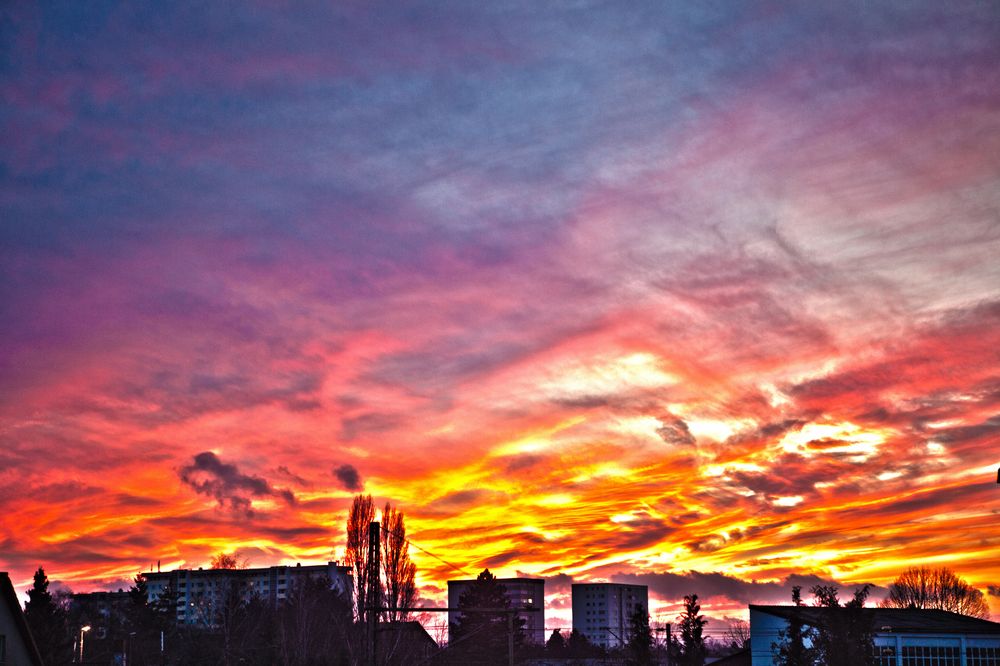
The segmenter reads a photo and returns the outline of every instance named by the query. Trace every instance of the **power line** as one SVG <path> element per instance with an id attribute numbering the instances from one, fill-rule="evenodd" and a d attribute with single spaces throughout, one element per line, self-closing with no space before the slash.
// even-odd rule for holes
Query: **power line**
<path id="1" fill-rule="evenodd" d="M 406 536 L 402 535 L 395 531 L 388 529 L 379 523 L 380 529 L 393 536 L 404 541 L 409 545 L 426 554 L 467 576 L 471 576 L 474 575 L 464 569 L 452 563 L 422 547 L 416 544 Z"/>

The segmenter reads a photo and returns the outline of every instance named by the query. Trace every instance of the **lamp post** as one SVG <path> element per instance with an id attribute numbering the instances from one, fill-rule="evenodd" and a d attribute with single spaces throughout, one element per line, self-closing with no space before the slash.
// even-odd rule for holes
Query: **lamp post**
<path id="1" fill-rule="evenodd" d="M 123 666 L 127 666 L 131 663 L 133 638 L 137 632 L 133 631 L 128 634 L 126 651 L 125 658 Z"/>
<path id="2" fill-rule="evenodd" d="M 91 630 L 91 625 L 85 625 L 80 627 L 80 636 L 79 645 L 80 649 L 79 662 L 82 664 L 84 661 L 84 639 L 85 633 Z"/>

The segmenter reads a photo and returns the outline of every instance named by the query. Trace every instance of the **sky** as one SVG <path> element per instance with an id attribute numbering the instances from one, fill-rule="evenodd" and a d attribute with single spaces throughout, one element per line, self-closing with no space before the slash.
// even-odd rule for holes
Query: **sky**
<path id="1" fill-rule="evenodd" d="M 255 566 L 344 558 L 346 508 L 359 491 L 405 511 L 423 601 L 439 603 L 448 578 L 491 572 L 547 578 L 549 623 L 568 625 L 570 580 L 649 584 L 654 621 L 672 621 L 685 594 L 698 593 L 710 617 L 740 617 L 749 602 L 787 603 L 792 585 L 873 583 L 876 597 L 908 565 L 948 566 L 983 590 L 1000 618 L 1000 67 L 1000 6 L 995 2 L 432 2 L 4 2 L 0 19 L 0 561 L 22 592 L 40 564 L 59 588 L 115 589 L 141 570 L 205 566 L 213 553 L 238 551 Z"/>

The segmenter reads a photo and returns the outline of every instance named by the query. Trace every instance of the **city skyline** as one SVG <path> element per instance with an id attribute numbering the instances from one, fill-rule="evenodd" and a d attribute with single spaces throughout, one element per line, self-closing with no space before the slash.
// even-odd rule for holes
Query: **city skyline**
<path id="1" fill-rule="evenodd" d="M 4 6 L 0 26 L 4 151 L 0 163 L 0 562 L 22 595 L 36 567 L 77 592 L 117 587 L 158 560 L 166 568 L 205 566 L 214 553 L 238 551 L 256 566 L 343 559 L 346 512 L 358 492 L 403 510 L 413 542 L 471 574 L 545 578 L 553 618 L 569 617 L 569 579 L 648 585 L 651 614 L 676 615 L 684 594 L 697 593 L 708 616 L 735 616 L 752 603 L 784 603 L 792 584 L 885 585 L 910 565 L 948 566 L 986 593 L 994 618 L 1000 616 L 1000 100 L 1000 12 L 994 4 L 844 2 L 832 7 L 582 3 L 406 4 L 307 3 L 294 10 L 264 1 L 210 7 L 154 3 Z M 456 570 L 419 550 L 411 550 L 423 600 L 441 601 Z"/>

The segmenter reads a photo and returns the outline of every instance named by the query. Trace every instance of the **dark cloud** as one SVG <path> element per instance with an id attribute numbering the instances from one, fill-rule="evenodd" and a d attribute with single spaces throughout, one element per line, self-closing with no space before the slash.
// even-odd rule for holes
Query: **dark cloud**
<path id="1" fill-rule="evenodd" d="M 554 404 L 564 407 L 586 409 L 596 408 L 608 406 L 612 401 L 606 396 L 580 396 L 580 397 L 553 399 Z"/>
<path id="2" fill-rule="evenodd" d="M 768 423 L 762 426 L 739 433 L 726 440 L 726 446 L 733 446 L 745 444 L 759 444 L 768 442 L 779 438 L 786 433 L 799 428 L 807 422 L 805 419 L 787 419 L 782 421 Z"/>
<path id="3" fill-rule="evenodd" d="M 133 507 L 146 508 L 150 507 L 163 506 L 166 502 L 158 499 L 125 493 L 118 493 L 113 496 L 113 500 L 117 505 L 125 507 Z"/>
<path id="4" fill-rule="evenodd" d="M 433 510 L 445 510 L 452 511 L 459 510 L 489 502 L 495 502 L 507 496 L 502 493 L 483 489 L 471 489 L 454 492 L 437 499 L 428 504 L 426 508 Z"/>
<path id="5" fill-rule="evenodd" d="M 561 593 L 570 593 L 573 580 L 572 575 L 561 573 L 553 576 L 545 577 L 545 590 L 546 594 Z M 531 574 L 519 571 L 516 576 L 523 577 L 533 577 Z"/>
<path id="6" fill-rule="evenodd" d="M 935 438 L 945 443 L 962 443 L 970 441 L 974 441 L 984 437 L 994 436 L 1000 433 L 1000 415 L 994 416 L 979 424 L 971 426 L 956 427 L 940 430 Z"/>
<path id="7" fill-rule="evenodd" d="M 512 473 L 530 469 L 545 459 L 541 456 L 527 454 L 525 455 L 513 456 L 509 458 L 505 468 L 508 473 Z"/>
<path id="8" fill-rule="evenodd" d="M 989 585 L 987 588 L 988 594 L 991 596 L 1000 597 L 1000 585 Z"/>
<path id="9" fill-rule="evenodd" d="M 516 551 L 509 551 L 511 552 L 502 553 L 492 556 L 482 561 L 477 567 L 480 566 L 487 568 L 504 566 L 513 560 L 523 557 L 523 553 Z"/>
<path id="10" fill-rule="evenodd" d="M 690 594 L 697 594 L 704 600 L 720 597 L 743 604 L 756 603 L 783 603 L 789 601 L 793 586 L 800 586 L 805 593 L 813 587 L 819 585 L 833 585 L 848 590 L 855 586 L 842 586 L 839 582 L 813 575 L 790 575 L 779 582 L 759 582 L 741 579 L 721 573 L 692 571 L 683 574 L 669 573 L 614 574 L 610 577 L 614 582 L 647 585 L 653 595 L 665 600 L 676 600 Z M 887 589 L 874 585 L 871 593 L 874 598 L 885 594 Z"/>
<path id="11" fill-rule="evenodd" d="M 248 516 L 254 515 L 252 501 L 253 497 L 276 497 L 291 505 L 295 503 L 295 498 L 291 490 L 276 488 L 263 478 L 241 473 L 235 464 L 225 463 L 213 452 L 207 451 L 195 455 L 193 464 L 180 468 L 180 479 L 198 493 L 215 498 L 221 507 L 227 507 L 235 512 L 244 513 Z"/>
<path id="12" fill-rule="evenodd" d="M 729 530 L 728 535 L 714 534 L 689 541 L 685 545 L 695 552 L 709 553 L 743 540 L 751 539 L 767 532 L 779 529 L 791 523 L 791 520 L 781 520 L 759 525 L 753 525 L 743 528 L 736 528 Z"/>
<path id="13" fill-rule="evenodd" d="M 357 469 L 349 464 L 342 464 L 332 470 L 332 474 L 338 479 L 344 489 L 353 492 L 357 492 L 363 490 L 363 482 Z"/>
<path id="14" fill-rule="evenodd" d="M 656 431 L 667 444 L 676 445 L 694 445 L 695 439 L 691 433 L 685 421 L 670 414 L 658 418 L 662 425 Z"/>
<path id="15" fill-rule="evenodd" d="M 296 485 L 303 487 L 311 487 L 311 484 L 307 480 L 291 471 L 287 466 L 282 465 L 276 468 L 275 472 Z"/>

